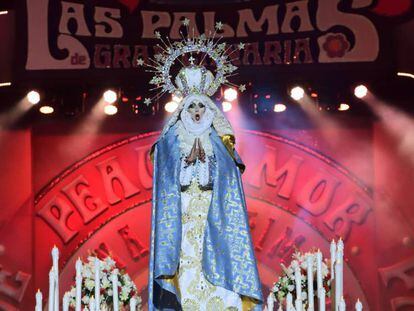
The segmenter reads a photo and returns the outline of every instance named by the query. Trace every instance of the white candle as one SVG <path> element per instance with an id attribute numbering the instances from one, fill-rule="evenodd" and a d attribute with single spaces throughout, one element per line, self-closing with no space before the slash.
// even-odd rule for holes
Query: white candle
<path id="1" fill-rule="evenodd" d="M 96 309 L 96 305 L 94 297 L 90 297 L 89 304 L 89 311 L 95 310 Z"/>
<path id="2" fill-rule="evenodd" d="M 63 311 L 68 311 L 69 309 L 69 294 L 70 293 L 66 292 L 63 297 L 63 304 L 62 302 L 63 307 Z"/>
<path id="3" fill-rule="evenodd" d="M 49 273 L 49 296 L 48 307 L 48 311 L 54 311 L 54 304 L 55 300 L 54 296 L 55 292 L 55 278 L 56 280 L 55 273 L 53 267 L 52 267 Z"/>
<path id="4" fill-rule="evenodd" d="M 274 309 L 274 294 L 272 292 L 268 295 L 267 300 L 267 310 L 269 311 L 273 311 Z"/>
<path id="5" fill-rule="evenodd" d="M 343 238 L 340 238 L 337 244 L 337 251 L 342 253 L 343 256 L 344 250 L 344 243 L 342 239 Z"/>
<path id="6" fill-rule="evenodd" d="M 343 267 L 344 259 L 343 261 L 344 253 L 344 244 L 341 238 L 340 238 L 337 244 L 337 262 L 338 260 L 341 264 L 341 268 L 339 271 L 339 277 L 340 281 L 339 284 L 340 286 L 339 291 L 339 295 L 342 296 L 343 296 Z"/>
<path id="7" fill-rule="evenodd" d="M 118 286 L 118 270 L 116 269 L 114 269 L 111 275 L 113 290 L 113 310 L 115 311 L 119 311 L 119 307 Z"/>
<path id="8" fill-rule="evenodd" d="M 297 261 L 293 261 L 292 264 L 293 269 L 294 267 L 295 279 L 296 293 L 296 297 L 300 300 L 302 299 L 301 284 L 301 273 L 300 269 L 299 264 Z"/>
<path id="9" fill-rule="evenodd" d="M 318 293 L 319 299 L 319 310 L 317 311 L 325 311 L 326 305 L 326 291 L 323 287 L 319 289 L 319 295 Z"/>
<path id="10" fill-rule="evenodd" d="M 99 311 L 100 303 L 100 260 L 97 258 L 95 258 L 94 267 L 95 265 L 95 302 L 94 300 L 95 306 L 95 310 L 98 311 Z"/>
<path id="11" fill-rule="evenodd" d="M 355 305 L 355 310 L 358 311 L 362 311 L 363 307 L 363 306 L 360 300 L 358 299 Z"/>
<path id="12" fill-rule="evenodd" d="M 289 293 L 287 294 L 286 303 L 286 311 L 292 311 L 293 304 L 292 295 L 293 294 Z"/>
<path id="13" fill-rule="evenodd" d="M 130 311 L 136 311 L 136 306 L 137 302 L 135 298 L 136 297 L 132 297 L 130 300 Z"/>
<path id="14" fill-rule="evenodd" d="M 339 306 L 339 311 L 344 311 L 346 310 L 346 306 L 345 301 L 342 295 Z"/>
<path id="15" fill-rule="evenodd" d="M 330 258 L 331 260 L 330 264 L 331 272 L 331 280 L 335 279 L 334 278 L 335 272 L 334 267 L 336 259 L 336 244 L 334 240 L 332 240 L 330 246 Z"/>
<path id="16" fill-rule="evenodd" d="M 320 250 L 318 248 L 318 253 L 317 251 L 316 255 L 317 279 L 317 293 L 319 297 L 319 295 L 320 290 L 323 286 L 322 269 L 322 254 Z"/>
<path id="17" fill-rule="evenodd" d="M 312 254 L 308 254 L 306 257 L 307 269 L 307 278 L 308 292 L 307 290 L 308 296 L 308 310 L 312 311 L 313 309 L 314 311 L 314 298 L 313 279 L 313 263 L 314 259 Z"/>
<path id="18" fill-rule="evenodd" d="M 341 261 L 337 259 L 335 266 L 335 311 L 339 310 L 339 305 L 341 297 L 341 274 L 342 265 Z"/>
<path id="19" fill-rule="evenodd" d="M 42 298 L 43 300 L 42 294 L 39 288 L 38 290 L 35 297 L 36 297 L 36 304 L 35 311 L 42 311 Z"/>
<path id="20" fill-rule="evenodd" d="M 53 269 L 54 267 L 55 277 L 56 277 L 54 287 L 55 291 L 54 296 L 55 301 L 54 302 L 54 311 L 59 311 L 59 269 L 58 265 L 59 259 L 59 251 L 57 247 L 55 246 L 54 246 L 51 253 L 52 255 Z"/>
<path id="21" fill-rule="evenodd" d="M 337 254 L 337 258 L 336 260 L 339 265 L 338 271 L 336 271 L 336 276 L 334 277 L 338 279 L 337 280 L 336 284 L 338 285 L 338 289 L 339 297 L 343 296 L 343 254 L 338 247 Z"/>
<path id="22" fill-rule="evenodd" d="M 76 302 L 75 311 L 81 311 L 81 302 L 82 296 L 81 298 L 82 280 L 82 263 L 79 257 L 78 260 L 76 262 Z"/>

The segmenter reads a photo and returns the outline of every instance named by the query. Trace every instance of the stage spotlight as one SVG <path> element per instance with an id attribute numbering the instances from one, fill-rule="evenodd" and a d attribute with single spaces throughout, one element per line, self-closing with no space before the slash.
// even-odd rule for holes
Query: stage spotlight
<path id="1" fill-rule="evenodd" d="M 5 87 L 10 86 L 13 84 L 10 82 L 2 82 L 1 84 L 0 82 L 0 87 Z"/>
<path id="2" fill-rule="evenodd" d="M 279 112 L 284 112 L 286 109 L 287 108 L 286 105 L 279 103 L 280 104 L 275 104 L 274 107 L 274 112 L 281 113 Z"/>
<path id="3" fill-rule="evenodd" d="M 227 101 L 223 101 L 222 104 L 223 111 L 226 112 L 230 111 L 232 109 L 232 105 L 231 103 Z"/>
<path id="4" fill-rule="evenodd" d="M 39 111 L 43 114 L 52 114 L 54 112 L 54 108 L 52 106 L 44 105 L 46 106 L 41 106 L 39 109 Z"/>
<path id="5" fill-rule="evenodd" d="M 107 104 L 106 106 L 105 104 L 104 111 L 106 115 L 114 115 L 118 112 L 118 108 L 115 105 L 111 104 Z"/>
<path id="6" fill-rule="evenodd" d="M 172 101 L 176 102 L 177 104 L 181 102 L 183 98 L 182 96 L 178 96 L 174 94 L 172 96 Z"/>
<path id="7" fill-rule="evenodd" d="M 234 101 L 236 98 L 237 100 L 238 92 L 233 88 L 227 88 L 224 92 L 224 99 L 229 102 Z"/>
<path id="8" fill-rule="evenodd" d="M 290 96 L 295 100 L 297 101 L 301 100 L 304 96 L 305 92 L 303 88 L 298 86 L 297 86 L 293 88 L 292 88 L 290 92 Z"/>
<path id="9" fill-rule="evenodd" d="M 177 102 L 173 100 L 173 101 L 168 102 L 165 106 L 165 110 L 170 113 L 174 112 L 177 108 L 178 106 L 178 102 Z"/>
<path id="10" fill-rule="evenodd" d="M 117 99 L 117 94 L 112 90 L 108 90 L 104 92 L 103 97 L 106 102 L 110 104 L 113 104 Z"/>
<path id="11" fill-rule="evenodd" d="M 359 86 L 355 87 L 354 91 L 354 95 L 358 98 L 362 99 L 363 98 L 368 94 L 368 88 L 364 85 L 357 85 Z"/>
<path id="12" fill-rule="evenodd" d="M 30 103 L 34 105 L 39 103 L 40 101 L 40 94 L 36 91 L 30 91 L 27 95 L 27 99 Z"/>
<path id="13" fill-rule="evenodd" d="M 339 111 L 346 111 L 350 109 L 350 106 L 349 105 L 345 103 L 341 103 L 339 107 L 338 108 Z"/>

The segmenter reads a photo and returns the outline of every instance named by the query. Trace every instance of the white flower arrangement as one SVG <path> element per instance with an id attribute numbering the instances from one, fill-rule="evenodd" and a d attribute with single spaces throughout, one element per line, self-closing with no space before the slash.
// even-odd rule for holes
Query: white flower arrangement
<path id="1" fill-rule="evenodd" d="M 308 255 L 316 256 L 316 252 L 309 252 L 305 253 L 295 252 L 292 256 L 292 261 L 287 268 L 284 264 L 281 264 L 283 272 L 278 281 L 274 283 L 271 290 L 279 304 L 282 304 L 288 294 L 291 293 L 294 302 L 296 298 L 296 291 L 294 265 L 292 263 L 296 261 L 300 268 L 302 277 L 301 275 L 302 302 L 304 307 L 306 307 L 308 302 L 307 291 L 307 263 L 306 259 Z M 322 275 L 322 282 L 328 297 L 330 297 L 331 279 L 328 260 L 326 258 L 322 263 L 321 269 Z M 315 259 L 313 262 L 313 272 L 314 288 L 317 288 L 316 279 L 317 264 Z"/>
<path id="2" fill-rule="evenodd" d="M 118 282 L 119 306 L 121 310 L 128 310 L 128 308 L 131 298 L 135 297 L 137 304 L 137 310 L 141 310 L 142 298 L 137 294 L 137 289 L 134 283 L 126 272 L 117 268 L 116 263 L 112 258 L 108 257 L 103 260 L 100 260 L 100 301 L 101 303 L 100 310 L 104 311 L 108 310 L 112 310 L 113 298 L 113 292 L 111 279 L 111 275 L 114 270 L 118 270 Z M 89 310 L 89 306 L 90 298 L 94 296 L 95 286 L 95 256 L 89 256 L 86 263 L 83 263 L 82 272 L 82 310 L 87 311 Z M 76 305 L 76 287 L 74 285 L 69 292 L 69 306 L 74 309 Z"/>

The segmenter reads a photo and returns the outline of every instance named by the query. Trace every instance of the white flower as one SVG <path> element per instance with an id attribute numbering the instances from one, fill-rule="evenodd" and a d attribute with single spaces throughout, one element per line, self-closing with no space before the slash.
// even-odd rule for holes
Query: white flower
<path id="1" fill-rule="evenodd" d="M 302 291 L 302 300 L 306 300 L 307 298 L 307 293 L 304 291 Z"/>
<path id="2" fill-rule="evenodd" d="M 121 295 L 126 295 L 127 297 L 129 293 L 131 288 L 129 288 L 125 286 L 123 287 L 122 287 L 121 291 Z"/>
<path id="3" fill-rule="evenodd" d="M 124 292 L 121 292 L 120 298 L 122 301 L 126 301 L 128 298 L 128 294 Z"/>
<path id="4" fill-rule="evenodd" d="M 295 286 L 293 285 L 288 285 L 288 289 L 291 293 L 295 288 Z"/>
<path id="5" fill-rule="evenodd" d="M 70 291 L 70 295 L 71 297 L 75 297 L 76 295 L 76 288 L 74 287 L 72 287 Z"/>
<path id="6" fill-rule="evenodd" d="M 107 288 L 111 286 L 111 283 L 106 275 L 105 274 L 102 278 L 101 283 L 102 288 L 106 289 Z"/>
<path id="7" fill-rule="evenodd" d="M 94 288 L 95 284 L 94 280 L 92 279 L 86 279 L 85 282 L 85 286 L 88 290 L 92 290 Z"/>
<path id="8" fill-rule="evenodd" d="M 89 296 L 85 296 L 82 298 L 82 302 L 85 304 L 88 304 L 89 302 Z"/>

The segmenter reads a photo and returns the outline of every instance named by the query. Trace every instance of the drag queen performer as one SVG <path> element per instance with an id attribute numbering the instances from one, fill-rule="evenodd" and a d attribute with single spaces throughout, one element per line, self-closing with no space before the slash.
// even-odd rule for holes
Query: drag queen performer
<path id="1" fill-rule="evenodd" d="M 173 85 L 173 91 L 182 95 L 183 99 L 177 109 L 170 118 L 152 149 L 151 154 L 154 163 L 150 261 L 149 266 L 149 310 L 183 310 L 187 311 L 210 310 L 214 311 L 235 310 L 262 310 L 262 292 L 252 245 L 241 178 L 244 166 L 234 147 L 234 135 L 231 125 L 209 96 L 217 89 L 217 81 L 210 71 L 199 65 L 194 65 L 192 61 L 190 66 L 182 68 L 177 76 Z M 163 65 L 169 62 L 168 55 L 162 61 Z"/>

